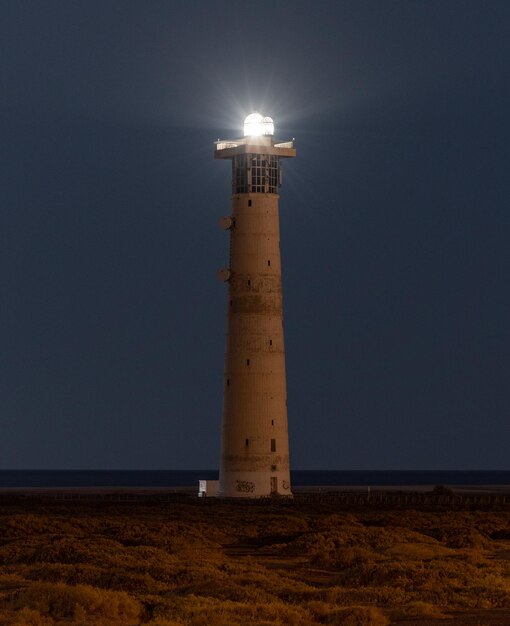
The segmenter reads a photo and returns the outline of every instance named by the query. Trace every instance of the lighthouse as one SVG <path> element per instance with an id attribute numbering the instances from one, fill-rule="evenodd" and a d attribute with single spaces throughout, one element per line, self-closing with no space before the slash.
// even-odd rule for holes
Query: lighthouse
<path id="1" fill-rule="evenodd" d="M 273 119 L 252 112 L 244 121 L 244 138 L 216 142 L 214 155 L 216 159 L 230 160 L 232 164 L 232 192 L 231 215 L 221 218 L 220 225 L 230 236 L 229 265 L 219 271 L 219 277 L 227 286 L 227 325 L 223 395 L 222 437 L 218 496 L 251 498 L 292 495 L 290 480 L 283 314 L 279 216 L 279 190 L 281 183 L 281 161 L 296 155 L 293 141 L 275 142 Z"/>

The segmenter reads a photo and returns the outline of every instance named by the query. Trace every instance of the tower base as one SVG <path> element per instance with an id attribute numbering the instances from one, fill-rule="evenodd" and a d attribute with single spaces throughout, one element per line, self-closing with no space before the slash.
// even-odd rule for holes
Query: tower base
<path id="1" fill-rule="evenodd" d="M 227 472 L 220 474 L 219 488 L 217 493 L 217 497 L 231 498 L 257 498 L 280 497 L 294 497 L 291 490 L 290 479 L 288 472 L 275 473 L 257 472 L 255 476 L 253 472 Z"/>

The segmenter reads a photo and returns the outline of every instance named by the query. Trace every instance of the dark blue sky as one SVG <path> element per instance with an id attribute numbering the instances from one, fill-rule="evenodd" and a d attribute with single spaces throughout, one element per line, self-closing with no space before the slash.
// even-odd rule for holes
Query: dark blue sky
<path id="1" fill-rule="evenodd" d="M 506 1 L 396 0 L 236 2 L 4 0 L 0 6 L 0 468 L 104 468 L 167 469 L 217 468 L 219 454 L 226 291 L 214 275 L 227 261 L 228 241 L 216 222 L 231 209 L 229 164 L 213 161 L 213 140 L 240 135 L 243 118 L 255 107 L 275 119 L 278 137 L 296 137 L 299 157 L 286 164 L 280 199 L 291 457 L 294 469 L 508 469 L 510 430 L 510 121 L 510 3 Z"/>

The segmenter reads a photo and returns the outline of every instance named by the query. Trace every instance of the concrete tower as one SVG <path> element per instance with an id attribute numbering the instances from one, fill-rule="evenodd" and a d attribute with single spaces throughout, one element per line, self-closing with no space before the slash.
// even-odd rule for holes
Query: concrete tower
<path id="1" fill-rule="evenodd" d="M 227 318 L 228 324 L 226 343 L 222 440 L 218 497 L 262 497 L 272 495 L 291 496 L 288 437 L 279 222 L 278 205 L 280 179 L 280 159 L 296 156 L 293 141 L 275 144 L 273 119 L 254 113 L 245 118 L 244 138 L 216 142 L 215 158 L 232 160 L 232 214 L 220 221 L 222 228 L 230 231 L 230 267 L 220 270 L 220 278 L 228 284 Z"/>

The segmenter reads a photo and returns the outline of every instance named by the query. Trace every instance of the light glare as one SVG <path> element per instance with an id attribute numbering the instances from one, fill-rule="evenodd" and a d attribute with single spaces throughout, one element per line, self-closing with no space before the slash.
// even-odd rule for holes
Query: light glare
<path id="1" fill-rule="evenodd" d="M 264 117 L 260 114 L 255 112 L 247 116 L 244 122 L 244 136 L 265 136 L 274 134 L 274 123 L 271 117 Z"/>

